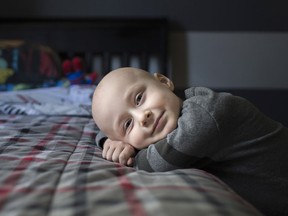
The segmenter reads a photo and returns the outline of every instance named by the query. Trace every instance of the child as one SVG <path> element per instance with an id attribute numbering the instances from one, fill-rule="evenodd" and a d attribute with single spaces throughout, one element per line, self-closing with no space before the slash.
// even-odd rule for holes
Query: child
<path id="1" fill-rule="evenodd" d="M 134 164 L 136 168 L 151 171 L 165 171 L 182 168 L 197 168 L 208 171 L 218 177 L 229 185 L 238 193 L 253 204 L 266 215 L 288 215 L 288 163 L 286 157 L 288 153 L 288 130 L 279 123 L 270 119 L 260 112 L 250 103 L 245 99 L 226 93 L 216 93 L 209 89 L 201 87 L 193 87 L 185 91 L 186 99 L 183 101 L 173 93 L 174 86 L 171 80 L 160 74 L 152 75 L 142 70 L 134 68 L 121 68 L 107 74 L 99 84 L 93 95 L 92 110 L 93 117 L 98 127 L 105 135 L 100 133 L 96 140 L 99 146 L 104 142 L 103 151 L 103 158 L 129 165 Z"/>

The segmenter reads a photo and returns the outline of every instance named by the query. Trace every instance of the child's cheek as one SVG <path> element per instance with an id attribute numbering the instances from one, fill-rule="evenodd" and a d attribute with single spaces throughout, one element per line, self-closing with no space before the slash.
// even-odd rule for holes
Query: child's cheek
<path id="1" fill-rule="evenodd" d="M 134 134 L 129 134 L 131 135 L 129 139 L 129 140 L 128 144 L 129 143 L 133 146 L 138 149 L 142 149 L 148 146 L 147 144 L 146 144 L 148 140 L 143 134 L 139 133 L 132 133 Z"/>

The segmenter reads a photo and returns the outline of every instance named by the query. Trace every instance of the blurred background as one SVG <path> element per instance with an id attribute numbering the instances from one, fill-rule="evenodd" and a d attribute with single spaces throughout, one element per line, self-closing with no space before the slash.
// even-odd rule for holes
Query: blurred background
<path id="1" fill-rule="evenodd" d="M 220 89 L 288 89 L 288 1 L 270 0 L 259 1 L 251 0 L 180 0 L 176 1 L 170 0 L 85 0 L 81 1 L 75 0 L 27 0 L 23 1 L 15 0 L 2 0 L 0 18 L 22 18 L 85 17 L 89 18 L 118 17 L 150 17 L 157 17 L 166 18 L 169 22 L 169 72 L 177 88 L 181 89 L 190 86 L 205 86 Z"/>

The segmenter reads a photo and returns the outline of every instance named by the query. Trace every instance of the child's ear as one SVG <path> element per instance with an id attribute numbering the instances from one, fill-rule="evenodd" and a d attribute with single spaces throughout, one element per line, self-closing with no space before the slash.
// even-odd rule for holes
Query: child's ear
<path id="1" fill-rule="evenodd" d="M 155 79 L 159 81 L 159 82 L 167 87 L 172 91 L 174 91 L 174 85 L 172 81 L 167 77 L 162 74 L 158 73 L 155 73 L 153 74 Z"/>

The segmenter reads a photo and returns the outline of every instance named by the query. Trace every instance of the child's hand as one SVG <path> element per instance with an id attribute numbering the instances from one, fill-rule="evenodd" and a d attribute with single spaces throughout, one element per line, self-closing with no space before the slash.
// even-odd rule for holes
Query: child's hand
<path id="1" fill-rule="evenodd" d="M 115 141 L 108 139 L 107 139 L 104 144 L 103 148 L 102 157 L 106 159 L 114 162 L 118 162 L 123 165 L 132 166 L 133 164 L 133 157 L 135 156 L 136 152 L 134 148 L 130 144 L 122 142 L 123 141 Z"/>

